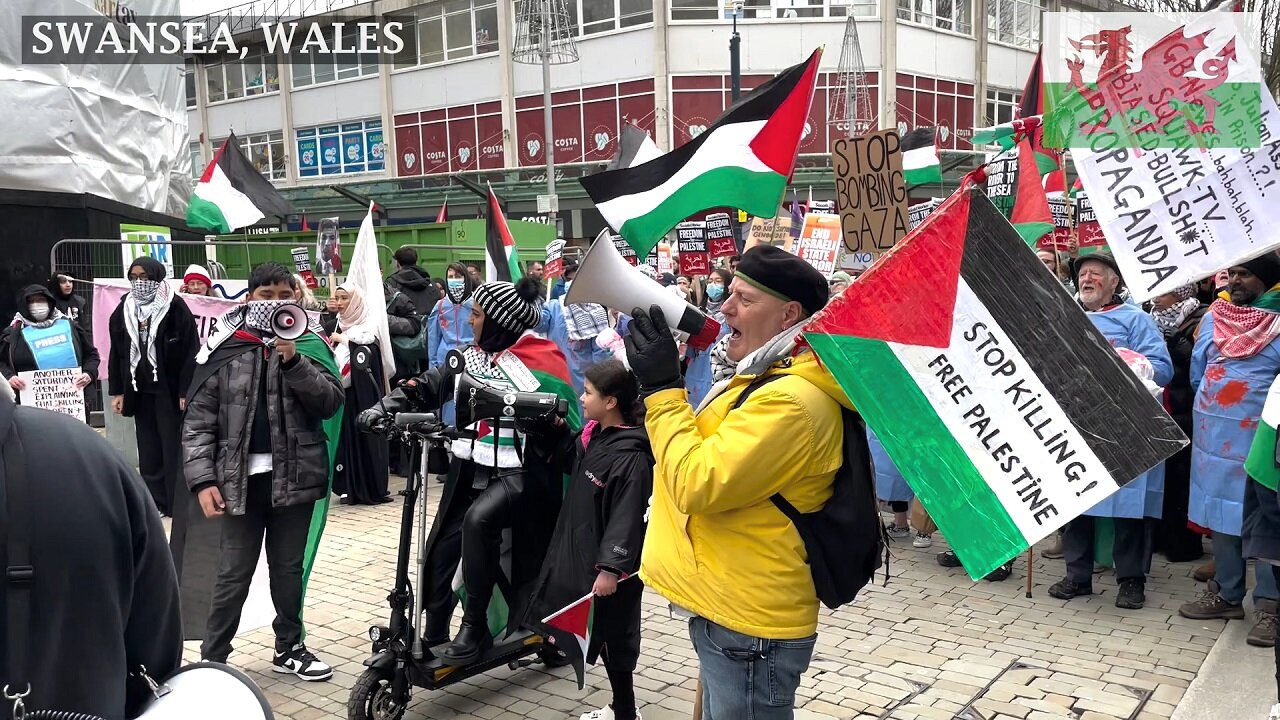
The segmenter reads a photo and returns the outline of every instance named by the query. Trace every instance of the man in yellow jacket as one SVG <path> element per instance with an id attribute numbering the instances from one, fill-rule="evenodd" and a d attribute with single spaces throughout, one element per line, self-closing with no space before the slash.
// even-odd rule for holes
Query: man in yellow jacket
<path id="1" fill-rule="evenodd" d="M 699 658 L 705 720 L 793 718 L 794 694 L 814 652 L 819 604 L 800 534 L 769 497 L 779 492 L 802 513 L 816 512 L 831 497 L 834 474 L 843 462 L 841 406 L 851 407 L 833 377 L 797 341 L 806 319 L 825 305 L 829 289 L 823 276 L 807 262 L 778 248 L 760 245 L 743 255 L 722 311 L 731 331 L 727 356 L 738 365 L 735 376 L 717 383 L 695 412 L 682 385 L 677 349 L 660 308 L 633 310 L 627 355 L 646 398 L 646 426 L 656 460 L 652 511 L 641 562 L 641 579 L 690 617 L 690 636 Z M 734 407 L 743 390 L 757 377 L 778 374 L 782 377 L 756 389 L 740 407 Z"/>

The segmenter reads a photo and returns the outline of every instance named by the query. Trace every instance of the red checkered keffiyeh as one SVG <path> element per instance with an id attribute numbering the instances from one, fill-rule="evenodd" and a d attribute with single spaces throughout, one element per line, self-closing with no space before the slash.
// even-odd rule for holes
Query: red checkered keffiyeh
<path id="1" fill-rule="evenodd" d="M 1280 313 L 1266 311 L 1254 306 L 1237 306 L 1220 299 L 1214 301 L 1210 309 L 1214 318 L 1214 342 L 1223 357 L 1231 359 L 1242 359 L 1251 357 L 1259 352 L 1280 335 Z"/>

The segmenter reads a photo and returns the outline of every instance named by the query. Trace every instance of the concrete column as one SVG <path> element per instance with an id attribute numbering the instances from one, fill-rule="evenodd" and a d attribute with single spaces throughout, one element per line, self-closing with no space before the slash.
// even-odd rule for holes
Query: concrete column
<path id="1" fill-rule="evenodd" d="M 668 19 L 669 15 L 669 0 L 653 0 L 654 25 L 653 29 L 654 39 L 655 129 L 655 143 L 664 152 L 672 150 L 674 134 L 670 109 L 671 99 L 671 78 L 668 65 L 669 35 Z"/>
<path id="2" fill-rule="evenodd" d="M 209 127 L 208 108 L 207 70 L 203 62 L 197 60 L 195 64 L 197 99 L 197 111 L 200 119 L 204 141 L 200 142 L 202 163 L 206 166 L 212 159 L 213 150 L 211 146 L 212 135 Z"/>
<path id="3" fill-rule="evenodd" d="M 897 0 L 880 0 L 879 7 L 881 26 L 881 48 L 879 68 L 879 129 L 897 128 L 896 100 L 897 44 Z"/>
<path id="4" fill-rule="evenodd" d="M 286 159 L 286 186 L 295 186 L 299 180 L 296 153 L 296 140 L 294 133 L 292 102 L 292 65 L 288 63 L 289 56 L 280 51 L 277 55 L 277 65 L 279 74 L 282 133 Z"/>
<path id="5" fill-rule="evenodd" d="M 973 9 L 974 15 L 972 25 L 975 38 L 975 58 L 976 76 L 974 85 L 975 99 L 975 113 L 977 117 L 972 120 L 974 126 L 986 126 L 985 115 L 986 94 L 988 85 L 988 72 L 989 50 L 987 18 L 988 3 L 995 0 L 975 0 Z"/>
<path id="6" fill-rule="evenodd" d="M 384 152 L 384 169 L 381 177 L 390 178 L 395 177 L 398 157 L 395 145 L 395 140 L 391 72 L 393 65 L 389 58 L 381 58 L 378 66 L 381 89 L 380 98 L 380 113 L 382 121 Z M 380 13 L 374 18 L 382 23 L 386 18 Z"/>
<path id="7" fill-rule="evenodd" d="M 513 52 L 515 35 L 514 20 L 514 4 L 499 2 L 497 35 L 500 61 L 500 98 L 503 124 L 504 166 L 515 167 L 519 164 L 516 133 L 516 119 Z M 548 137 L 548 152 L 550 152 L 550 141 Z"/>

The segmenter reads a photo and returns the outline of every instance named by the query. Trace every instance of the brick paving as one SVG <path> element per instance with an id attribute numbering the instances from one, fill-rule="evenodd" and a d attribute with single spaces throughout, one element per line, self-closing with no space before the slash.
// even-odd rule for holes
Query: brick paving
<path id="1" fill-rule="evenodd" d="M 1095 577 L 1095 596 L 1066 602 L 1049 598 L 1046 587 L 1062 577 L 1062 560 L 1035 561 L 1033 597 L 1025 598 L 1025 555 L 1008 581 L 972 583 L 961 570 L 941 568 L 933 557 L 947 545 L 937 537 L 932 548 L 918 551 L 905 539 L 894 541 L 890 583 L 866 590 L 856 604 L 833 612 L 823 609 L 814 661 L 797 694 L 798 717 L 821 718 L 1088 720 L 1169 718 L 1225 624 L 1221 621 L 1190 621 L 1175 615 L 1177 606 L 1196 595 L 1198 587 L 1190 578 L 1192 563 L 1170 564 L 1156 556 L 1147 586 L 1147 608 L 1137 612 L 1114 608 L 1116 585 L 1111 573 Z M 238 638 L 230 662 L 250 673 L 263 688 L 280 720 L 346 718 L 346 701 L 369 651 L 368 626 L 386 621 L 401 506 L 398 502 L 375 507 L 334 506 L 307 596 L 308 646 L 336 669 L 330 683 L 309 683 L 271 672 L 271 628 L 255 630 Z M 418 690 L 406 718 L 519 718 L 562 720 L 608 703 L 608 683 L 602 667 L 589 668 L 586 690 L 578 691 L 570 668 L 547 670 L 536 666 L 515 671 L 501 668 L 434 693 Z M 671 617 L 662 598 L 647 590 L 644 609 L 642 654 L 635 682 L 640 709 L 648 720 L 690 718 L 697 666 L 683 621 Z M 431 508 L 439 502 L 441 484 L 429 484 Z M 187 656 L 195 658 L 197 644 L 188 642 Z"/>

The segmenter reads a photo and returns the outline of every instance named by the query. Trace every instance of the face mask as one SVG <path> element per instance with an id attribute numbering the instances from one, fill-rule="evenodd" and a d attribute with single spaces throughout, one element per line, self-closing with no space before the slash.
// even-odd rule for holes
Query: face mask
<path id="1" fill-rule="evenodd" d="M 291 302 L 286 300 L 253 300 L 246 304 L 245 322 L 248 327 L 261 332 L 272 334 L 271 317 L 278 308 Z"/>
<path id="2" fill-rule="evenodd" d="M 450 300 L 456 303 L 460 302 L 464 299 L 465 289 L 465 280 L 458 278 L 449 278 L 447 281 L 447 292 Z"/>
<path id="3" fill-rule="evenodd" d="M 723 285 L 709 285 L 706 290 L 708 298 L 713 302 L 718 302 L 722 300 L 725 294 L 725 289 Z"/>
<path id="4" fill-rule="evenodd" d="M 144 304 L 151 302 L 155 297 L 159 290 L 160 286 L 160 282 L 146 279 L 140 279 L 131 281 L 131 294 L 137 302 Z"/>
<path id="5" fill-rule="evenodd" d="M 32 319 L 37 322 L 40 322 L 46 319 L 50 313 L 50 306 L 46 303 L 30 303 L 28 307 L 29 314 Z"/>

